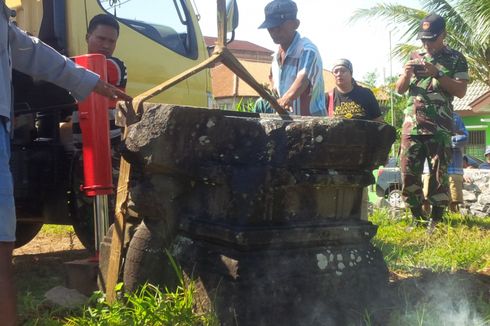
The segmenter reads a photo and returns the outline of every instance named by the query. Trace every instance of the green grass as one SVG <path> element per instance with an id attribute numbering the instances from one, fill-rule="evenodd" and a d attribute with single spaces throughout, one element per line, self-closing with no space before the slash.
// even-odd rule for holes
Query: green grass
<path id="1" fill-rule="evenodd" d="M 369 219 L 379 227 L 373 242 L 383 253 L 384 259 L 391 271 L 403 278 L 392 285 L 395 297 L 392 298 L 393 305 L 383 312 L 389 318 L 385 321 L 386 325 L 408 326 L 417 325 L 431 326 L 448 325 L 471 325 L 477 326 L 490 325 L 490 297 L 488 275 L 490 267 L 490 217 L 480 218 L 451 214 L 444 217 L 444 222 L 439 224 L 434 233 L 428 234 L 423 226 L 410 229 L 411 219 L 410 213 L 402 212 L 396 216 L 390 216 L 387 211 L 377 210 Z M 366 324 L 371 325 L 367 317 Z"/>
<path id="2" fill-rule="evenodd" d="M 99 292 L 95 292 L 91 299 L 92 304 L 82 311 L 80 316 L 67 318 L 67 325 L 87 326 L 110 325 L 152 325 L 156 326 L 173 325 L 197 325 L 208 326 L 218 325 L 217 320 L 213 314 L 209 313 L 198 313 L 195 311 L 194 286 L 192 282 L 188 284 L 181 283 L 174 292 L 167 289 L 163 290 L 150 284 L 145 284 L 138 290 L 132 293 L 125 293 L 122 298 L 111 304 L 106 301 L 103 293 Z"/>
<path id="3" fill-rule="evenodd" d="M 167 252 L 170 261 L 179 279 L 179 283 L 176 288 L 171 290 L 167 288 L 163 289 L 150 284 L 144 284 L 134 292 L 121 294 L 123 283 L 117 284 L 116 291 L 119 295 L 115 302 L 107 303 L 104 293 L 98 291 L 93 294 L 90 305 L 82 310 L 81 315 L 67 318 L 67 325 L 80 326 L 91 326 L 108 325 L 112 326 L 139 325 L 165 326 L 169 325 L 180 326 L 219 326 L 218 318 L 211 312 L 200 312 L 196 310 L 197 305 L 195 298 L 196 291 L 195 284 L 192 280 L 186 281 L 182 271 L 171 255 Z"/>
<path id="4" fill-rule="evenodd" d="M 88 305 L 77 309 L 54 308 L 40 303 L 35 300 L 30 301 L 28 295 L 23 303 L 24 308 L 22 312 L 22 325 L 29 326 L 56 326 L 60 325 L 85 326 L 114 326 L 137 325 L 165 326 L 169 325 L 180 326 L 214 326 L 219 324 L 215 315 L 211 313 L 200 313 L 195 310 L 196 305 L 194 297 L 195 290 L 194 284 L 191 282 L 184 285 L 183 283 L 174 290 L 167 289 L 163 290 L 150 284 L 145 284 L 138 290 L 132 293 L 126 293 L 113 303 L 109 304 L 106 300 L 104 293 L 98 291 L 93 294 Z M 123 284 L 119 284 L 119 290 Z"/>
<path id="5" fill-rule="evenodd" d="M 414 276 L 392 283 L 394 293 L 390 304 L 379 308 L 387 317 L 385 325 L 409 326 L 416 325 L 490 325 L 490 298 L 488 277 L 474 272 L 486 271 L 487 275 L 490 268 L 490 218 L 477 218 L 452 214 L 445 217 L 444 223 L 439 224 L 435 232 L 429 236 L 423 227 L 407 230 L 410 223 L 410 215 L 406 213 L 390 217 L 386 211 L 374 211 L 369 220 L 380 227 L 373 242 L 382 252 L 390 271 L 401 274 Z M 218 325 L 217 317 L 211 313 L 200 312 L 196 309 L 195 290 L 194 283 L 182 281 L 183 277 L 179 269 L 174 265 L 180 279 L 180 284 L 175 290 L 161 289 L 145 283 L 137 292 L 124 294 L 114 304 L 108 304 L 102 292 L 95 292 L 88 306 L 75 310 L 57 309 L 45 306 L 36 296 L 25 293 L 21 298 L 21 312 L 26 325 L 109 325 Z M 42 230 L 54 234 L 61 232 L 73 232 L 68 226 L 47 226 Z M 373 324 L 370 313 L 365 313 L 365 325 Z M 42 269 L 36 268 L 37 273 L 42 273 Z"/>
<path id="6" fill-rule="evenodd" d="M 395 218 L 389 217 L 386 211 L 379 210 L 374 212 L 370 219 L 375 224 L 379 226 L 377 234 L 373 241 L 376 246 L 382 251 L 386 262 L 390 270 L 413 271 L 420 269 L 429 269 L 436 272 L 461 270 L 476 271 L 490 268 L 490 217 L 484 218 L 479 218 L 450 214 L 444 218 L 444 223 L 438 224 L 435 232 L 429 235 L 423 227 L 409 228 L 411 221 L 408 214 L 401 214 Z"/>
<path id="7" fill-rule="evenodd" d="M 64 225 L 48 224 L 44 224 L 40 231 L 39 230 L 39 234 L 48 236 L 53 235 L 63 235 L 71 233 L 74 234 L 74 231 L 73 226 L 69 225 Z"/>

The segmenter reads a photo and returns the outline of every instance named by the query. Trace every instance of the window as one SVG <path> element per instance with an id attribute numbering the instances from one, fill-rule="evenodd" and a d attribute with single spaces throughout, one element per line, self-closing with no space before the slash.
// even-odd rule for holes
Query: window
<path id="1" fill-rule="evenodd" d="M 483 158 L 484 156 L 485 149 L 486 145 L 486 132 L 483 130 L 476 130 L 474 131 L 469 131 L 469 140 L 467 145 L 465 149 L 466 154 L 480 158 Z"/>
<path id="2" fill-rule="evenodd" d="M 120 22 L 128 26 L 156 42 L 182 55 L 193 59 L 197 58 L 197 43 L 190 13 L 184 0 L 100 0 L 101 6 L 109 13 L 115 15 Z"/>

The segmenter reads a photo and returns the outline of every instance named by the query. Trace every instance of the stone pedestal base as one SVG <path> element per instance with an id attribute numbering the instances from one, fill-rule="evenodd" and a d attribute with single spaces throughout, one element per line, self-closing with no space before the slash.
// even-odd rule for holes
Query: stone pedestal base
<path id="1" fill-rule="evenodd" d="M 391 126 L 369 121 L 303 117 L 284 120 L 275 115 L 261 115 L 156 104 L 146 106 L 140 122 L 129 126 L 123 156 L 132 166 L 130 181 L 130 196 L 136 210 L 143 221 L 131 240 L 125 260 L 123 280 L 128 291 L 146 281 L 167 286 L 175 282 L 175 273 L 168 262 L 165 249 L 170 250 L 187 277 L 198 280 L 200 309 L 214 309 L 222 325 L 268 326 L 285 325 L 340 325 L 359 324 L 382 288 L 388 284 L 388 272 L 381 255 L 370 243 L 377 230 L 371 223 L 361 220 L 363 189 L 374 182 L 371 170 L 384 163 L 396 132 Z"/>
<path id="2" fill-rule="evenodd" d="M 341 325 L 358 324 L 372 308 L 376 301 L 388 284 L 388 271 L 380 252 L 367 241 L 353 244 L 332 244 L 320 246 L 297 248 L 265 248 L 243 251 L 184 237 L 178 237 L 173 246 L 173 253 L 187 275 L 198 281 L 198 297 L 202 308 L 215 310 L 222 325 Z"/>

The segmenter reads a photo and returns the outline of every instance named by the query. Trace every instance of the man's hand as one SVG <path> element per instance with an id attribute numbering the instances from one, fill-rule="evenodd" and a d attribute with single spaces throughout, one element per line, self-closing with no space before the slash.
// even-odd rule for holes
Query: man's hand
<path id="1" fill-rule="evenodd" d="M 109 98 L 115 100 L 117 99 L 127 101 L 131 101 L 133 97 L 131 97 L 116 87 L 106 82 L 99 79 L 93 91 L 101 95 Z"/>
<path id="2" fill-rule="evenodd" d="M 294 100 L 298 98 L 307 90 L 310 85 L 310 82 L 307 77 L 304 71 L 300 71 L 297 75 L 293 83 L 287 91 L 277 100 L 280 106 L 293 113 L 293 108 Z"/>
<path id="3" fill-rule="evenodd" d="M 414 65 L 416 64 L 420 64 L 419 60 L 409 60 L 404 66 L 404 74 L 409 80 L 414 74 Z"/>
<path id="4" fill-rule="evenodd" d="M 438 78 L 437 77 L 439 71 L 436 67 L 436 66 L 428 62 L 427 62 L 424 64 L 425 68 L 426 76 L 430 76 L 434 78 Z"/>
<path id="5" fill-rule="evenodd" d="M 404 68 L 403 72 L 399 77 L 395 85 L 395 91 L 400 94 L 401 94 L 405 93 L 408 89 L 409 87 L 410 81 L 414 74 L 414 65 L 416 64 L 420 64 L 420 60 L 414 59 L 416 60 L 411 60 L 407 62 L 404 66 Z"/>
<path id="6" fill-rule="evenodd" d="M 466 94 L 467 86 L 468 81 L 466 80 L 456 79 L 449 76 L 444 75 L 441 77 L 438 76 L 439 70 L 436 66 L 428 62 L 424 62 L 423 65 L 425 69 L 416 73 L 417 77 L 431 77 L 437 79 L 442 89 L 451 95 L 461 98 Z"/>
<path id="7" fill-rule="evenodd" d="M 432 63 L 426 62 L 422 62 L 424 63 L 413 63 L 416 64 L 420 64 L 422 65 L 424 69 L 416 72 L 414 72 L 417 77 L 430 77 L 437 78 L 438 72 L 439 71 Z M 412 69 L 413 71 L 413 67 L 412 65 Z"/>
<path id="8" fill-rule="evenodd" d="M 290 112 L 293 112 L 293 100 L 292 100 L 288 97 L 287 96 L 283 96 L 283 97 L 277 99 L 278 104 L 286 110 Z"/>

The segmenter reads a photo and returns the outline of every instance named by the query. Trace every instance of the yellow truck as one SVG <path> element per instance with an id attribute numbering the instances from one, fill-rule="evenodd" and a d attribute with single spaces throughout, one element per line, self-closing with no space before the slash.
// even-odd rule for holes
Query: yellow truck
<path id="1" fill-rule="evenodd" d="M 127 93 L 134 96 L 208 59 L 208 52 L 201 33 L 196 14 L 190 0 L 6 0 L 6 4 L 17 12 L 13 19 L 17 25 L 67 56 L 74 56 L 86 53 L 87 49 L 85 37 L 88 23 L 93 16 L 102 13 L 114 15 L 120 24 L 120 35 L 114 55 L 124 61 L 128 70 Z M 92 202 L 79 191 L 82 178 L 78 163 L 79 155 L 64 148 L 60 138 L 60 123 L 76 109 L 76 103 L 66 91 L 49 83 L 34 80 L 15 71 L 13 81 L 15 96 L 15 124 L 11 165 L 14 178 L 17 215 L 17 247 L 24 245 L 36 235 L 44 223 L 73 224 L 76 233 L 86 247 L 93 248 Z M 212 99 L 210 78 L 208 70 L 204 70 L 156 97 L 155 101 L 166 103 L 209 107 Z"/>

